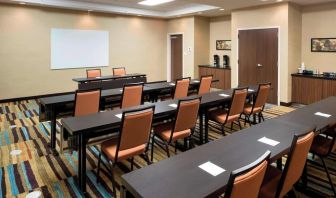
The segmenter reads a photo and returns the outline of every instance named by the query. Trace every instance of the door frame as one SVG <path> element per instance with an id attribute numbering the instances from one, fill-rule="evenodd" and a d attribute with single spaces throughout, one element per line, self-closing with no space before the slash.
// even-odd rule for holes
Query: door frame
<path id="1" fill-rule="evenodd" d="M 239 31 L 246 30 L 254 30 L 271 29 L 277 29 L 278 31 L 278 60 L 277 64 L 278 69 L 277 74 L 278 72 L 278 77 L 277 82 L 278 80 L 277 91 L 277 105 L 280 105 L 280 86 L 281 88 L 280 79 L 280 73 L 281 61 L 280 57 L 281 53 L 280 51 L 281 47 L 281 41 L 280 43 L 281 37 L 280 38 L 281 33 L 281 29 L 280 26 L 268 26 L 264 27 L 260 27 L 242 28 L 237 28 L 236 39 L 237 37 L 237 61 L 236 59 L 237 65 L 237 69 L 236 76 L 239 84 L 239 66 L 238 62 L 239 56 Z"/>
<path id="2" fill-rule="evenodd" d="M 166 67 L 167 75 L 167 81 L 171 81 L 171 44 L 170 37 L 174 35 L 182 35 L 182 77 L 184 77 L 184 33 L 182 32 L 177 32 L 173 33 L 168 33 L 167 36 L 167 63 Z"/>

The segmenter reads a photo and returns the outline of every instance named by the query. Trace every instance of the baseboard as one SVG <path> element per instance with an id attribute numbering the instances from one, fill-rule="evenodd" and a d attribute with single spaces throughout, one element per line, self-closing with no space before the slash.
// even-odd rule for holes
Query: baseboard
<path id="1" fill-rule="evenodd" d="M 292 102 L 280 102 L 281 107 L 282 106 L 284 106 L 288 107 L 292 105 Z"/>
<path id="2" fill-rule="evenodd" d="M 14 98 L 6 99 L 1 99 L 0 102 L 1 103 L 13 102 L 17 101 L 28 100 L 36 99 L 46 97 L 58 96 L 63 95 L 69 94 L 73 94 L 76 92 L 65 92 L 61 93 L 48 94 L 42 95 L 31 96 L 23 97 Z"/>

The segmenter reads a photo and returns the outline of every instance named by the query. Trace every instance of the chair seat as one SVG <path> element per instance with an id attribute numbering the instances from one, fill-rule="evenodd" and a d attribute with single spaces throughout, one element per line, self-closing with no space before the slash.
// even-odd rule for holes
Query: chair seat
<path id="1" fill-rule="evenodd" d="M 124 160 L 136 155 L 139 155 L 145 152 L 146 148 L 146 146 L 145 144 L 132 148 L 124 150 L 120 150 L 118 154 L 118 159 L 115 159 L 116 155 L 117 146 L 118 144 L 118 140 L 117 138 L 113 138 L 102 143 L 101 145 L 101 149 L 107 157 L 111 160 L 115 162 Z"/>
<path id="2" fill-rule="evenodd" d="M 209 119 L 212 120 L 216 121 L 220 123 L 224 124 L 226 120 L 226 123 L 230 123 L 234 121 L 237 121 L 238 120 L 240 115 L 232 115 L 228 117 L 227 122 L 226 119 L 228 112 L 227 110 L 220 109 L 216 109 L 209 112 Z"/>
<path id="3" fill-rule="evenodd" d="M 331 145 L 332 143 L 332 139 L 327 138 L 320 135 L 319 135 L 314 138 L 310 151 L 311 152 L 315 154 L 323 156 L 327 156 Z"/>
<path id="4" fill-rule="evenodd" d="M 161 124 L 154 127 L 154 130 L 155 134 L 156 134 L 164 140 L 168 142 L 170 139 L 171 134 L 173 129 L 173 123 L 164 123 L 166 124 Z M 172 141 L 176 141 L 176 140 L 185 138 L 191 135 L 191 130 L 189 129 L 186 130 L 177 132 L 174 132 L 172 137 Z"/>
<path id="5" fill-rule="evenodd" d="M 262 111 L 262 108 L 258 107 L 253 109 L 253 113 L 252 110 L 253 106 L 250 104 L 249 104 L 245 106 L 244 109 L 244 114 L 254 114 L 258 113 Z"/>
<path id="6" fill-rule="evenodd" d="M 282 172 L 278 169 L 272 166 L 269 166 L 265 175 L 265 177 L 259 193 L 259 197 L 262 198 L 274 198 L 276 194 L 277 189 L 279 184 Z"/>

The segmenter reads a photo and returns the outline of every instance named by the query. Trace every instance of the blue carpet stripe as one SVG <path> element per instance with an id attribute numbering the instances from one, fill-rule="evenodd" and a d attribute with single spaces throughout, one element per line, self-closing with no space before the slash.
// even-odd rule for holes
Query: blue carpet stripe
<path id="1" fill-rule="evenodd" d="M 16 184 L 14 170 L 13 165 L 9 165 L 7 168 L 10 182 L 10 186 L 12 194 L 12 196 L 15 196 L 19 194 L 19 192 L 18 188 Z"/>

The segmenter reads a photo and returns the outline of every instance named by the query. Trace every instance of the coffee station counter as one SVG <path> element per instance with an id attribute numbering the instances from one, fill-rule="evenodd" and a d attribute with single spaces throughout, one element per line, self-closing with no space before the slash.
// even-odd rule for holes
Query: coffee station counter
<path id="1" fill-rule="evenodd" d="M 296 74 L 292 74 L 292 102 L 296 103 L 305 104 L 310 104 L 331 96 L 336 96 L 336 76 L 333 74 L 329 75 L 317 74 L 306 74 L 294 73 Z"/>
<path id="2" fill-rule="evenodd" d="M 199 65 L 198 70 L 199 78 L 201 78 L 203 76 L 209 75 L 213 75 L 213 79 L 220 80 L 217 82 L 212 84 L 213 89 L 214 88 L 223 89 L 230 89 L 231 87 L 231 71 L 230 67 L 226 67 L 220 66 L 222 67 L 217 67 L 214 65 L 208 64 L 204 64 L 206 65 Z"/>
<path id="3" fill-rule="evenodd" d="M 206 64 L 204 65 L 199 65 L 199 67 L 205 67 L 218 69 L 222 69 L 231 70 L 230 66 L 225 66 L 227 67 L 220 66 L 218 67 L 212 64 Z"/>

